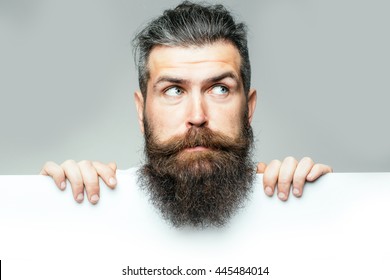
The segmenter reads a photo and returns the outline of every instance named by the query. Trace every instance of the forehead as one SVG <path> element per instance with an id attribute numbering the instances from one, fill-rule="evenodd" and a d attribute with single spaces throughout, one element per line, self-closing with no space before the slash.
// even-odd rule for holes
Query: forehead
<path id="1" fill-rule="evenodd" d="M 192 46 L 186 47 L 176 46 L 172 47 L 168 46 L 157 46 L 153 48 L 150 54 L 148 64 L 150 79 L 152 81 L 163 75 L 172 75 L 180 77 L 190 78 L 194 80 L 207 78 L 209 76 L 219 74 L 216 72 L 224 72 L 229 71 L 235 73 L 237 77 L 241 77 L 240 73 L 241 59 L 240 55 L 237 49 L 233 44 L 226 42 L 217 42 L 201 46 Z"/>

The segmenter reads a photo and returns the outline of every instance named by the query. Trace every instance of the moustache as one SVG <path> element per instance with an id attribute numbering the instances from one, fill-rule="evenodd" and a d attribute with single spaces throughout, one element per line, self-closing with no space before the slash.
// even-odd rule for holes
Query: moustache
<path id="1" fill-rule="evenodd" d="M 157 143 L 156 139 L 152 139 L 152 137 L 146 137 L 147 141 L 146 145 L 148 148 L 146 152 L 149 156 L 156 157 L 169 157 L 177 155 L 182 151 L 189 148 L 194 148 L 200 146 L 207 148 L 213 151 L 226 152 L 230 153 L 235 152 L 239 153 L 247 151 L 252 143 L 251 142 L 252 137 L 248 137 L 242 133 L 237 137 L 235 138 L 228 136 L 221 132 L 213 131 L 207 127 L 192 127 L 183 135 L 174 136 L 167 140 L 161 143 Z"/>

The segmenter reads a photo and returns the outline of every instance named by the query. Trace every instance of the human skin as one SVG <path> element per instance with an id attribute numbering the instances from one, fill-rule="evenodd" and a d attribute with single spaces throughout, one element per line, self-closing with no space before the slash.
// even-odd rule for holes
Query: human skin
<path id="1" fill-rule="evenodd" d="M 235 46 L 224 40 L 203 46 L 178 47 L 158 46 L 153 48 L 149 56 L 148 65 L 150 75 L 147 85 L 146 101 L 140 91 L 135 92 L 135 100 L 141 132 L 144 133 L 144 123 L 146 119 L 157 137 L 157 141 L 162 143 L 177 135 L 184 135 L 187 130 L 192 127 L 207 127 L 214 131 L 220 132 L 230 137 L 237 137 L 241 130 L 242 118 L 246 109 L 249 124 L 251 122 L 255 110 L 257 93 L 255 89 L 250 89 L 249 94 L 245 95 L 242 79 L 240 73 L 241 57 Z M 46 162 L 40 174 L 52 176 L 57 185 L 61 190 L 66 188 L 66 178 L 70 181 L 75 201 L 83 202 L 85 188 L 89 201 L 94 204 L 100 199 L 98 178 L 101 177 L 109 187 L 114 188 L 116 184 L 115 174 L 116 170 L 116 163 L 105 164 L 95 161 L 89 161 L 85 160 L 78 163 L 70 159 L 59 165 L 53 162 Z M 298 197 L 302 195 L 305 182 L 315 180 L 324 174 L 332 172 L 331 167 L 323 164 L 315 164 L 312 159 L 305 157 L 298 162 L 294 157 L 287 157 L 282 161 L 274 160 L 268 165 L 262 162 L 257 165 L 257 173 L 264 173 L 263 178 L 264 192 L 271 197 L 277 188 L 278 198 L 284 201 L 288 199 L 291 186 L 293 195 Z M 198 153 L 204 151 L 206 147 L 197 147 L 183 151 L 187 153 Z"/>
<path id="2" fill-rule="evenodd" d="M 251 122 L 256 103 L 256 91 L 252 88 L 249 93 L 247 103 L 240 72 L 241 59 L 237 49 L 230 43 L 219 42 L 205 47 L 170 47 L 158 46 L 153 49 L 149 58 L 149 70 L 150 76 L 147 87 L 148 91 L 146 100 L 144 100 L 141 92 L 135 92 L 135 98 L 139 123 L 142 133 L 144 126 L 144 118 L 147 117 L 148 122 L 157 138 L 157 142 L 164 142 L 176 135 L 183 135 L 190 127 L 207 127 L 214 131 L 218 131 L 231 138 L 237 138 L 241 130 L 243 116 L 246 106 L 248 110 L 248 121 Z"/>

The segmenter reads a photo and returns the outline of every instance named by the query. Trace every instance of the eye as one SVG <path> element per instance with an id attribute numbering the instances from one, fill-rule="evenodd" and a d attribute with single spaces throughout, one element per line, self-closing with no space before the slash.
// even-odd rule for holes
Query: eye
<path id="1" fill-rule="evenodd" d="M 229 89 L 226 86 L 218 85 L 216 86 L 215 86 L 211 89 L 211 93 L 217 95 L 226 95 L 229 93 Z"/>
<path id="2" fill-rule="evenodd" d="M 179 96 L 183 94 L 183 90 L 178 87 L 172 87 L 168 89 L 164 92 L 166 95 L 174 97 L 175 96 Z"/>

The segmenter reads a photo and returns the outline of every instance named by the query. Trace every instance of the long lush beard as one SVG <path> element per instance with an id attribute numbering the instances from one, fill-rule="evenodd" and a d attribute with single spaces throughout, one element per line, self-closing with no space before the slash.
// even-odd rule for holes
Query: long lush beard
<path id="1" fill-rule="evenodd" d="M 154 133 L 145 123 L 145 145 L 146 163 L 139 171 L 139 180 L 142 187 L 149 193 L 151 202 L 161 211 L 163 217 L 177 227 L 188 225 L 197 227 L 214 226 L 222 226 L 226 224 L 234 213 L 242 206 L 251 190 L 255 174 L 251 157 L 251 152 L 253 144 L 253 134 L 250 125 L 243 124 L 240 136 L 236 139 L 232 139 L 218 132 L 214 132 L 206 127 L 189 129 L 185 136 L 177 136 L 164 143 L 157 143 Z M 197 147 L 198 146 L 206 147 L 207 150 L 189 152 L 184 149 Z"/>

